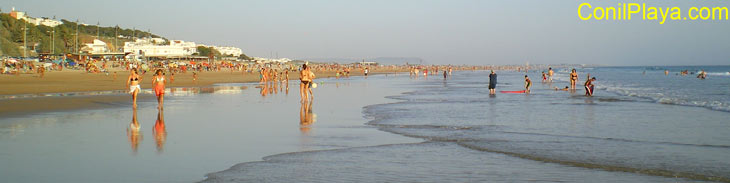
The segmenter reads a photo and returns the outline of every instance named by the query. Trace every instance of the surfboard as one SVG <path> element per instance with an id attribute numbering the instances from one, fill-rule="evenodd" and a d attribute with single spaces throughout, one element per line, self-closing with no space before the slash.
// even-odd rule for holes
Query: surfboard
<path id="1" fill-rule="evenodd" d="M 519 91 L 500 91 L 500 93 L 525 93 L 526 91 L 527 90 L 523 90 Z"/>

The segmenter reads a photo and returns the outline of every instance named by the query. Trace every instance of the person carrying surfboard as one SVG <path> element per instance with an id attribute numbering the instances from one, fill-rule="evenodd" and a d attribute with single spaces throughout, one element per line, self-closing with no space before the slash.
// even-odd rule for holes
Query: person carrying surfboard
<path id="1" fill-rule="evenodd" d="M 525 75 L 525 93 L 530 93 L 531 81 L 528 76 L 529 75 Z"/>
<path id="2" fill-rule="evenodd" d="M 585 95 L 588 96 L 592 96 L 593 94 L 594 88 L 594 84 L 591 83 L 597 79 L 594 77 L 590 79 L 586 81 L 584 85 L 585 85 L 586 93 Z"/>

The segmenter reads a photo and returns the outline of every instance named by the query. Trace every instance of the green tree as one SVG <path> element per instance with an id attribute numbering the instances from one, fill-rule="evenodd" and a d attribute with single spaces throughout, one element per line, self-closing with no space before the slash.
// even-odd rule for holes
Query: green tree
<path id="1" fill-rule="evenodd" d="M 211 54 L 216 57 L 220 57 L 221 55 L 221 53 L 212 47 L 198 46 L 197 49 L 198 53 L 196 53 L 196 55 L 203 56 L 210 56 Z"/>

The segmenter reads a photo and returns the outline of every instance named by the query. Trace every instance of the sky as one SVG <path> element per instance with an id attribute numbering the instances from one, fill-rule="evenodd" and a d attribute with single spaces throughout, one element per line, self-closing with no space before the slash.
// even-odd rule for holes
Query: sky
<path id="1" fill-rule="evenodd" d="M 527 0 L 494 1 L 488 0 L 364 0 L 360 1 L 316 0 L 220 1 L 178 0 L 130 0 L 126 1 L 92 0 L 2 0 L 0 8 L 5 14 L 13 7 L 34 17 L 54 17 L 94 24 L 149 30 L 168 39 L 177 39 L 212 45 L 240 47 L 248 56 L 267 57 L 275 56 L 296 59 L 330 58 L 417 57 L 430 64 L 513 65 L 522 64 L 592 64 L 618 66 L 625 65 L 730 65 L 730 20 L 716 21 L 668 21 L 661 25 L 656 21 L 634 19 L 629 21 L 581 20 L 578 16 L 578 5 L 585 2 L 598 6 L 616 6 L 624 1 Z M 730 7 L 730 1 L 659 1 L 637 1 L 658 7 L 675 6 L 688 10 L 690 6 Z"/>

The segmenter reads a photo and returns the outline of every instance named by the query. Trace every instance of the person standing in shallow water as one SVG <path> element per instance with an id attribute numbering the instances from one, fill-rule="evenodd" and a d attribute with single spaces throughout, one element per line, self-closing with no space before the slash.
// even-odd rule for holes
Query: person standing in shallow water
<path id="1" fill-rule="evenodd" d="M 572 69 L 572 71 L 570 75 L 570 79 L 571 89 L 576 89 L 576 84 L 578 81 L 578 75 L 576 71 L 576 69 Z"/>
<path id="2" fill-rule="evenodd" d="M 551 82 L 553 81 L 553 78 L 554 72 L 551 67 L 550 67 L 548 71 L 548 81 Z"/>
<path id="3" fill-rule="evenodd" d="M 489 85 L 488 87 L 491 95 L 497 94 L 496 93 L 496 91 L 497 77 L 496 73 L 492 70 L 489 76 Z"/>
<path id="4" fill-rule="evenodd" d="M 525 93 L 530 93 L 531 81 L 528 76 L 529 75 L 525 75 Z"/>
<path id="5" fill-rule="evenodd" d="M 302 69 L 300 72 L 300 79 L 301 83 L 300 86 L 300 90 L 301 102 L 304 102 L 309 100 L 309 95 L 308 90 L 309 92 L 309 86 L 312 81 L 312 79 L 310 73 L 306 64 L 304 64 L 302 65 Z"/>
<path id="6" fill-rule="evenodd" d="M 588 96 L 593 96 L 594 89 L 594 85 L 595 84 L 591 83 L 597 79 L 594 77 L 592 78 L 587 80 L 584 85 L 585 85 L 586 93 L 585 95 Z"/>

